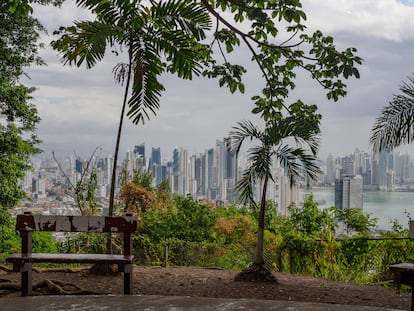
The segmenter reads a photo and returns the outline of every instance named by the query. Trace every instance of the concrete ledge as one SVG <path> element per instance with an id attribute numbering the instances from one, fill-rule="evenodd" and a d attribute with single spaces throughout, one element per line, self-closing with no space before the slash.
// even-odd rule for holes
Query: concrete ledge
<path id="1" fill-rule="evenodd" d="M 179 296 L 125 295 L 107 296 L 100 295 L 98 296 L 39 296 L 8 298 L 4 298 L 0 299 L 0 311 L 7 311 L 25 310 L 36 311 L 45 311 L 72 310 L 83 311 L 87 310 L 132 311 L 142 310 L 149 311 L 209 311 L 213 310 L 220 311 L 240 310 L 257 311 L 281 310 L 290 311 L 363 311 L 385 311 L 398 310 L 384 308 L 365 306 L 345 305 L 314 303 L 287 301 L 263 300 L 249 299 L 235 299 Z"/>

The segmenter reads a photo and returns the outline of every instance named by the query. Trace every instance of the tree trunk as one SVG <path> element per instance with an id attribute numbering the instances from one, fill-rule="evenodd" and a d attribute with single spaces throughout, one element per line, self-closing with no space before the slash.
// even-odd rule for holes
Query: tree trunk
<path id="1" fill-rule="evenodd" d="M 258 229 L 256 245 L 256 251 L 255 258 L 253 263 L 259 265 L 263 265 L 264 263 L 264 258 L 263 254 L 264 246 L 264 225 L 265 217 L 266 197 L 268 181 L 268 177 L 266 177 L 264 181 L 262 192 L 261 201 L 259 210 Z"/>
<path id="2" fill-rule="evenodd" d="M 129 49 L 129 65 L 128 69 L 127 80 L 124 95 L 123 103 L 121 113 L 118 130 L 117 134 L 117 138 L 115 147 L 112 173 L 111 182 L 109 205 L 108 212 L 109 216 L 113 216 L 114 204 L 115 189 L 116 183 L 116 174 L 117 164 L 119 152 L 120 141 L 122 130 L 124 116 L 127 103 L 129 87 L 131 78 L 132 68 L 132 44 L 130 44 Z"/>
<path id="3" fill-rule="evenodd" d="M 264 248 L 264 225 L 265 215 L 266 197 L 268 178 L 265 178 L 263 187 L 259 213 L 257 238 L 256 245 L 256 252 L 254 261 L 251 266 L 237 274 L 235 278 L 235 281 L 263 282 L 279 283 L 276 278 L 266 266 L 264 260 L 263 252 Z"/>

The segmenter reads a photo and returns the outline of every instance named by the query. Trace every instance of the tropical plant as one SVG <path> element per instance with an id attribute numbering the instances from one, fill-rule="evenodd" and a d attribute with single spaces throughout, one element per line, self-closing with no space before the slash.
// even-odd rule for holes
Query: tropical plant
<path id="1" fill-rule="evenodd" d="M 264 243 L 264 230 L 266 199 L 267 189 L 269 181 L 274 181 L 274 165 L 277 160 L 281 167 L 285 169 L 292 185 L 298 182 L 300 178 L 306 175 L 313 179 L 321 172 L 314 160 L 319 147 L 319 127 L 320 117 L 310 113 L 298 122 L 291 116 L 278 118 L 267 122 L 263 130 L 248 121 L 239 122 L 230 134 L 229 145 L 229 150 L 238 154 L 245 140 L 255 140 L 258 144 L 248 149 L 248 165 L 236 187 L 240 195 L 240 202 L 257 208 L 254 195 L 254 188 L 257 184 L 261 187 L 256 252 L 252 265 L 238 275 L 237 280 L 251 280 L 260 279 L 274 282 L 274 277 L 265 265 L 263 253 Z M 293 143 L 293 148 L 289 145 Z"/>
<path id="2" fill-rule="evenodd" d="M 62 58 L 70 65 L 80 66 L 85 62 L 88 69 L 103 59 L 107 46 L 119 53 L 125 49 L 127 53 L 127 63 L 118 63 L 113 70 L 116 81 L 125 84 L 124 95 L 115 148 L 109 207 L 109 215 L 113 216 L 113 210 L 116 176 L 116 172 L 123 121 L 127 104 L 129 108 L 127 114 L 135 124 L 144 123 L 145 119 L 149 119 L 149 112 L 156 113 L 159 107 L 159 98 L 164 88 L 159 81 L 159 76 L 165 72 L 175 73 L 180 78 L 191 79 L 194 74 L 199 74 L 201 69 L 200 63 L 207 52 L 207 47 L 197 42 L 206 38 L 204 31 L 210 28 L 210 18 L 200 5 L 188 0 L 160 2 L 151 1 L 147 3 L 135 0 L 116 0 L 112 1 L 90 0 L 76 0 L 77 4 L 94 12 L 97 18 L 93 21 L 81 21 L 70 27 L 62 27 L 58 33 L 62 35 L 59 40 L 52 42 L 52 46 L 61 53 Z M 131 83 L 132 93 L 128 100 Z"/>
<path id="3" fill-rule="evenodd" d="M 376 120 L 371 132 L 370 142 L 374 150 L 379 152 L 384 150 L 389 151 L 403 144 L 407 144 L 412 143 L 414 136 L 414 76 L 408 77 L 408 82 L 404 82 L 400 88 L 401 94 L 392 96 L 394 97 L 382 111 L 380 115 Z"/>
<path id="4" fill-rule="evenodd" d="M 149 117 L 149 113 L 156 114 L 160 104 L 159 98 L 164 88 L 159 81 L 159 76 L 167 72 L 172 73 L 181 78 L 190 79 L 195 75 L 202 74 L 210 78 L 219 78 L 219 85 L 228 87 L 232 93 L 238 90 L 243 93 L 245 88 L 241 78 L 246 70 L 238 64 L 234 65 L 229 62 L 227 55 L 233 52 L 241 43 L 251 54 L 263 76 L 265 84 L 261 94 L 253 97 L 255 104 L 253 112 L 268 120 L 285 108 L 298 119 L 311 108 L 299 101 L 288 108 L 285 102 L 290 90 L 295 87 L 294 79 L 298 69 L 302 69 L 326 89 L 328 98 L 336 100 L 346 94 L 346 86 L 340 78 L 359 77 L 359 73 L 355 65 L 362 63 L 360 57 L 354 55 L 357 49 L 349 48 L 343 51 L 337 50 L 332 37 L 324 36 L 319 30 L 311 35 L 305 33 L 306 28 L 303 22 L 307 19 L 299 0 L 280 1 L 252 0 L 237 2 L 226 0 L 181 0 L 177 1 L 101 0 L 76 0 L 78 5 L 93 11 L 96 17 L 95 21 L 75 22 L 74 26 L 60 28 L 61 38 L 53 42 L 53 47 L 60 52 L 66 64 L 81 66 L 85 62 L 88 69 L 103 59 L 107 45 L 117 53 L 124 50 L 128 55 L 128 64 L 117 64 L 114 70 L 116 80 L 126 83 L 114 157 L 114 167 L 112 176 L 109 214 L 113 213 L 113 207 L 116 165 L 124 113 L 127 102 L 129 106 L 127 114 L 136 125 Z M 205 42 L 207 31 L 214 31 L 212 42 Z M 285 27 L 287 35 L 279 40 L 280 27 Z M 132 93 L 128 101 L 128 93 L 132 81 Z M 212 29 L 211 18 L 215 18 L 216 26 Z"/>

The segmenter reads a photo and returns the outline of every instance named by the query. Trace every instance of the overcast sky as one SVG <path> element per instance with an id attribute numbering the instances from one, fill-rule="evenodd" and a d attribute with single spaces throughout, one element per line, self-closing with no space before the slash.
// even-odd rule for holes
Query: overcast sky
<path id="1" fill-rule="evenodd" d="M 395 94 L 399 93 L 399 87 L 414 71 L 414 0 L 302 0 L 303 6 L 308 18 L 307 25 L 309 32 L 319 29 L 326 35 L 334 36 L 338 48 L 356 47 L 364 61 L 360 69 L 361 79 L 347 81 L 349 95 L 337 102 L 329 102 L 320 86 L 305 73 L 298 75 L 297 88 L 292 94 L 291 100 L 301 99 L 307 104 L 317 104 L 323 116 L 322 125 L 322 143 L 319 156 L 324 160 L 330 151 L 335 157 L 352 153 L 356 148 L 370 152 L 369 140 L 370 132 L 376 118 Z M 87 158 L 97 146 L 102 147 L 101 155 L 113 154 L 124 88 L 113 81 L 112 69 L 119 59 L 110 54 L 99 64 L 91 70 L 63 65 L 54 51 L 48 46 L 40 53 L 49 66 L 30 69 L 31 80 L 26 83 L 38 87 L 33 100 L 42 119 L 37 131 L 43 142 L 41 146 L 47 156 L 54 150 L 60 156 L 76 153 Z M 252 69 L 245 78 L 246 94 L 232 94 L 225 88 L 220 89 L 216 80 L 199 79 L 185 81 L 169 76 L 162 78 L 166 90 L 161 99 L 161 108 L 157 115 L 143 125 L 133 125 L 127 119 L 123 132 L 121 144 L 121 157 L 136 144 L 145 143 L 147 152 L 153 147 L 161 147 L 162 158 L 170 157 L 174 147 L 185 147 L 193 154 L 215 146 L 215 140 L 224 138 L 238 121 L 246 119 L 261 122 L 250 113 L 254 105 L 250 99 L 263 85 L 260 73 L 251 65 L 246 63 L 248 59 L 241 58 L 241 63 Z M 50 34 L 61 25 L 69 25 L 75 20 L 83 20 L 89 14 L 76 8 L 71 0 L 60 9 L 49 7 L 35 7 L 35 14 L 47 28 Z M 405 147 L 400 151 L 409 153 L 414 159 L 414 147 Z M 44 37 L 45 42 L 50 42 L 52 37 Z"/>

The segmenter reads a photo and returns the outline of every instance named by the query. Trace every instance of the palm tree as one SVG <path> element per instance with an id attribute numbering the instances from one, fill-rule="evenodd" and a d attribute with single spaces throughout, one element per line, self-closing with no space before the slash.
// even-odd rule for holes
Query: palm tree
<path id="1" fill-rule="evenodd" d="M 380 116 L 376 120 L 371 132 L 370 142 L 373 147 L 374 151 L 389 151 L 403 144 L 408 144 L 412 142 L 414 138 L 414 76 L 408 78 L 408 82 L 404 82 L 400 89 L 403 94 L 398 95 L 394 95 L 388 106 L 383 109 Z"/>
<path id="2" fill-rule="evenodd" d="M 211 23 L 209 15 L 203 7 L 191 0 L 186 0 L 159 2 L 149 1 L 147 7 L 141 0 L 114 0 L 110 1 L 94 0 L 76 0 L 77 4 L 94 12 L 96 16 L 95 21 L 85 21 L 75 22 L 74 26 L 68 27 L 63 27 L 56 33 L 61 35 L 60 39 L 52 42 L 52 46 L 61 54 L 65 64 L 80 66 L 85 62 L 87 68 L 91 68 L 102 60 L 108 48 L 117 54 L 125 50 L 127 54 L 127 63 L 120 63 L 115 66 L 113 72 L 117 81 L 125 85 L 123 100 L 115 147 L 109 206 L 109 215 L 113 216 L 113 211 L 116 175 L 116 166 L 118 159 L 120 141 L 124 117 L 127 104 L 129 108 L 127 115 L 134 124 L 144 123 L 145 119 L 150 119 L 150 113 L 155 115 L 159 107 L 160 96 L 164 89 L 163 85 L 159 82 L 160 75 L 166 72 L 176 74 L 179 78 L 189 79 L 201 73 L 203 63 L 208 47 L 198 42 L 206 38 L 205 32 L 211 28 Z"/>
<path id="3" fill-rule="evenodd" d="M 264 264 L 263 250 L 264 246 L 264 228 L 266 197 L 268 182 L 273 179 L 274 160 L 278 160 L 281 166 L 285 168 L 292 185 L 302 177 L 303 172 L 311 178 L 315 178 L 320 170 L 314 161 L 319 147 L 319 118 L 315 118 L 312 122 L 298 121 L 291 117 L 268 121 L 263 131 L 249 121 L 241 121 L 230 133 L 229 150 L 238 154 L 245 140 L 256 140 L 258 144 L 248 149 L 249 163 L 236 187 L 242 203 L 249 204 L 257 208 L 253 193 L 255 184 L 261 185 L 261 196 L 259 209 L 258 228 L 255 257 L 251 266 L 237 275 L 235 280 L 243 280 L 254 281 L 258 280 L 271 282 L 277 281 Z M 290 142 L 294 142 L 294 147 L 290 146 Z"/>

